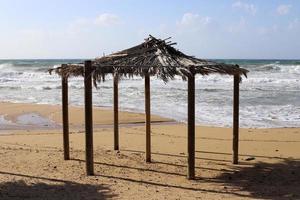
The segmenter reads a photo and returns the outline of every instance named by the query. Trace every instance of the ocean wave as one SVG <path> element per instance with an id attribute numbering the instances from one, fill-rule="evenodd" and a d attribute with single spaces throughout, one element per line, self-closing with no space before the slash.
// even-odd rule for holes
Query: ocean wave
<path id="1" fill-rule="evenodd" d="M 291 65 L 287 66 L 281 67 L 281 72 L 288 73 L 295 73 L 300 74 L 300 65 Z"/>
<path id="2" fill-rule="evenodd" d="M 4 89 L 7 90 L 19 90 L 23 88 L 20 86 L 6 86 L 8 85 L 2 86 L 0 84 L 0 90 Z"/>
<path id="3" fill-rule="evenodd" d="M 5 71 L 9 69 L 13 69 L 12 68 L 14 65 L 11 63 L 2 63 L 1 65 L 0 63 L 0 68 L 1 72 Z"/>
<path id="4" fill-rule="evenodd" d="M 256 66 L 254 69 L 257 71 L 270 71 L 272 70 L 277 71 L 281 70 L 281 68 L 278 64 L 274 63 L 275 64 L 269 64 L 260 66 Z"/>
<path id="5" fill-rule="evenodd" d="M 275 72 L 292 73 L 296 73 L 300 74 L 300 64 L 280 64 L 277 62 L 275 62 L 273 63 L 261 65 L 246 65 L 245 68 L 246 68 L 253 72 Z"/>
<path id="6" fill-rule="evenodd" d="M 60 66 L 57 64 L 52 64 L 46 65 L 48 64 L 34 63 L 28 63 L 8 62 L 4 63 L 6 62 L 2 63 L 0 63 L 0 68 L 1 72 L 0 73 L 7 72 L 38 72 L 47 73 L 49 69 L 54 68 Z"/>
<path id="7" fill-rule="evenodd" d="M 60 86 L 44 86 L 43 85 L 42 90 L 51 90 L 55 89 L 59 89 L 63 88 L 59 85 Z"/>
<path id="8" fill-rule="evenodd" d="M 240 87 L 241 102 L 240 111 L 241 127 L 267 127 L 300 126 L 300 103 L 298 103 L 300 98 L 300 63 L 297 61 L 246 61 L 237 64 L 249 70 L 248 79 L 244 78 Z M 50 75 L 46 71 L 50 68 L 56 67 L 63 63 L 69 63 L 69 61 L 62 60 L 34 61 L 0 61 L 0 91 L 1 89 L 0 101 L 4 101 L 24 103 L 61 104 L 61 78 L 57 75 Z M 196 120 L 197 124 L 201 124 L 219 126 L 232 126 L 232 102 L 233 76 L 213 74 L 208 76 L 197 75 L 195 79 L 196 91 Z M 151 98 L 153 106 L 152 108 L 153 114 L 161 115 L 165 117 L 169 117 L 179 121 L 186 121 L 187 115 L 187 81 L 182 81 L 182 77 L 176 76 L 175 79 L 170 81 L 166 84 L 155 77 L 151 77 Z M 132 77 L 134 78 L 121 80 L 119 85 L 120 99 L 120 108 L 123 110 L 129 110 L 139 112 L 144 112 L 144 80 L 140 77 Z M 94 102 L 95 106 L 112 106 L 113 86 L 113 77 L 108 75 L 105 82 L 99 84 L 100 90 L 93 90 L 93 97 L 98 100 Z M 82 76 L 69 79 L 70 97 L 70 105 L 83 105 L 84 101 L 83 96 L 84 84 Z"/>

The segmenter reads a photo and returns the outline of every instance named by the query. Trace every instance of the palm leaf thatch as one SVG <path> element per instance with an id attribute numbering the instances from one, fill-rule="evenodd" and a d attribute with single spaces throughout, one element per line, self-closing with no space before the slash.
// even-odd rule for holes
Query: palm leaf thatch
<path id="1" fill-rule="evenodd" d="M 94 83 L 104 81 L 107 74 L 114 74 L 119 76 L 120 78 L 125 77 L 131 77 L 136 75 L 144 77 L 147 73 L 152 76 L 156 76 L 166 82 L 170 79 L 173 79 L 177 75 L 181 76 L 184 80 L 189 76 L 193 74 L 198 74 L 207 75 L 213 73 L 232 75 L 247 75 L 248 70 L 241 68 L 237 65 L 225 64 L 201 59 L 186 55 L 173 47 L 177 43 L 172 43 L 168 38 L 164 40 L 158 39 L 150 35 L 143 43 L 134 47 L 105 56 L 97 58 L 92 61 Z M 67 64 L 49 71 L 53 71 L 61 76 L 67 77 L 72 76 L 84 76 L 84 66 L 83 62 L 78 64 Z"/>

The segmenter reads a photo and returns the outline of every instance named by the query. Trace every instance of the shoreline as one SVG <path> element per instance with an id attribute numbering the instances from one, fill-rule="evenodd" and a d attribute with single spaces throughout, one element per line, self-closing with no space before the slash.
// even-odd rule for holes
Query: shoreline
<path id="1" fill-rule="evenodd" d="M 45 112 L 41 109 L 48 107 L 55 110 L 55 112 L 60 112 L 61 108 L 61 104 L 54 104 L 32 103 L 19 103 L 0 101 L 0 127 L 0 131 L 8 129 L 13 130 L 19 130 L 29 128 L 38 130 L 41 129 L 61 129 L 61 116 L 55 115 L 53 120 L 53 116 L 48 112 Z M 56 127 L 49 127 L 26 125 L 20 125 L 12 123 L 10 121 L 16 122 L 18 117 L 23 114 L 38 114 L 42 118 L 48 118 L 49 122 L 53 121 Z M 144 123 L 144 114 L 145 113 L 130 109 L 119 109 L 119 114 L 123 115 L 126 118 L 130 118 L 129 120 L 119 121 L 120 125 L 129 123 L 133 125 L 136 124 L 140 124 Z M 109 106 L 94 106 L 92 110 L 96 111 L 96 116 L 94 113 L 94 121 L 98 115 L 100 111 L 105 112 L 104 116 L 106 124 L 98 121 L 94 122 L 94 126 L 97 127 L 98 123 L 102 125 L 109 125 L 113 123 L 113 108 Z M 180 121 L 175 120 L 177 119 L 167 118 L 159 115 L 151 114 L 151 121 L 153 125 L 159 122 L 170 122 L 180 124 L 186 124 L 186 122 Z M 251 129 L 255 130 L 276 129 L 296 129 L 300 128 L 300 127 L 240 127 L 240 129 Z M 69 115 L 72 115 L 73 110 L 76 114 L 80 109 L 83 112 L 84 107 L 79 105 L 69 105 L 70 110 Z M 196 124 L 196 127 L 205 127 L 220 128 L 231 129 L 233 126 L 219 126 L 204 124 Z M 7 109 L 8 107 L 14 109 L 14 107 L 22 107 L 26 106 L 25 112 L 12 112 Z M 84 120 L 82 117 L 82 122 L 76 121 L 77 125 L 77 128 L 82 128 Z M 3 108 L 8 113 L 2 112 Z M 75 125 L 70 122 L 70 126 Z M 2 121 L 4 117 L 5 122 Z M 136 117 L 131 118 L 135 115 Z M 111 116 L 111 120 L 109 119 Z"/>
<path id="2" fill-rule="evenodd" d="M 59 105 L 38 104 L 20 103 L 0 102 L 0 116 L 2 117 L 0 131 L 11 130 L 56 130 L 61 129 L 62 125 L 61 106 Z M 113 111 L 107 107 L 94 107 L 93 111 L 94 119 L 94 127 L 109 126 L 113 125 Z M 73 130 L 80 129 L 84 128 L 83 107 L 77 106 L 69 106 L 69 119 L 70 129 Z M 119 114 L 119 122 L 120 126 L 125 125 L 130 125 L 132 126 L 142 124 L 144 123 L 144 114 L 132 112 L 125 111 L 121 111 Z M 166 123 L 175 123 L 175 121 L 173 120 L 154 115 L 151 115 L 153 124 Z"/>

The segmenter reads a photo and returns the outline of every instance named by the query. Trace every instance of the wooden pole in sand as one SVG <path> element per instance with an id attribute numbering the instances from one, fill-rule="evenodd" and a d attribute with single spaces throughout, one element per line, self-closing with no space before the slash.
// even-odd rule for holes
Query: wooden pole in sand
<path id="1" fill-rule="evenodd" d="M 119 127 L 118 110 L 118 77 L 115 73 L 113 80 L 114 92 L 114 150 L 119 150 Z"/>
<path id="2" fill-rule="evenodd" d="M 92 106 L 92 79 L 91 75 L 92 69 L 92 65 L 91 61 L 85 61 L 85 72 L 84 77 L 85 97 L 85 117 L 86 145 L 86 169 L 87 175 L 94 175 L 94 170 L 93 151 L 93 127 Z"/>
<path id="3" fill-rule="evenodd" d="M 188 77 L 188 139 L 187 143 L 188 157 L 187 179 L 195 179 L 195 81 L 194 68 L 191 67 L 190 70 L 192 74 Z"/>
<path id="4" fill-rule="evenodd" d="M 150 78 L 149 74 L 146 74 L 145 77 L 145 105 L 146 123 L 146 162 L 151 162 L 151 113 L 150 108 L 151 110 L 150 97 Z"/>
<path id="5" fill-rule="evenodd" d="M 233 102 L 233 164 L 238 164 L 238 160 L 239 144 L 239 90 L 240 76 L 238 75 L 234 75 L 234 86 L 233 93 L 234 97 Z"/>
<path id="6" fill-rule="evenodd" d="M 63 130 L 63 138 L 64 156 L 64 160 L 68 160 L 70 159 L 69 146 L 69 122 L 68 103 L 68 78 L 66 77 L 62 77 L 62 112 Z M 64 63 L 61 67 L 65 67 Z"/>

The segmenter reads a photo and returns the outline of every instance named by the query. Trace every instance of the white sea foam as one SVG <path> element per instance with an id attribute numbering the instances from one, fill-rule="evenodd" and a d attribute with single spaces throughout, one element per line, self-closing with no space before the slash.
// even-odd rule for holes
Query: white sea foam
<path id="1" fill-rule="evenodd" d="M 280 60 L 260 63 L 248 62 L 241 66 L 251 70 L 248 75 L 248 79 L 244 78 L 240 87 L 241 92 L 240 95 L 240 122 L 242 127 L 300 127 L 300 64 L 295 62 L 282 64 Z M 45 104 L 61 104 L 61 79 L 56 75 L 49 75 L 46 70 L 65 61 L 0 61 L 0 101 L 21 102 Z M 201 76 L 196 76 L 196 122 L 199 124 L 223 126 L 231 126 L 232 122 L 232 93 L 233 81 L 232 77 L 219 75 Z M 175 79 L 166 84 L 154 77 L 151 80 L 151 93 L 152 113 L 175 119 L 179 121 L 186 121 L 187 117 L 187 82 L 182 81 L 181 77 L 175 77 Z M 120 106 L 122 110 L 126 110 L 144 112 L 144 82 L 139 76 L 132 79 L 122 80 L 119 85 L 120 99 Z M 100 83 L 98 90 L 94 89 L 93 92 L 95 106 L 112 106 L 112 77 L 108 76 L 105 83 Z M 75 105 L 83 105 L 83 78 L 73 78 L 69 80 L 70 104 Z"/>

